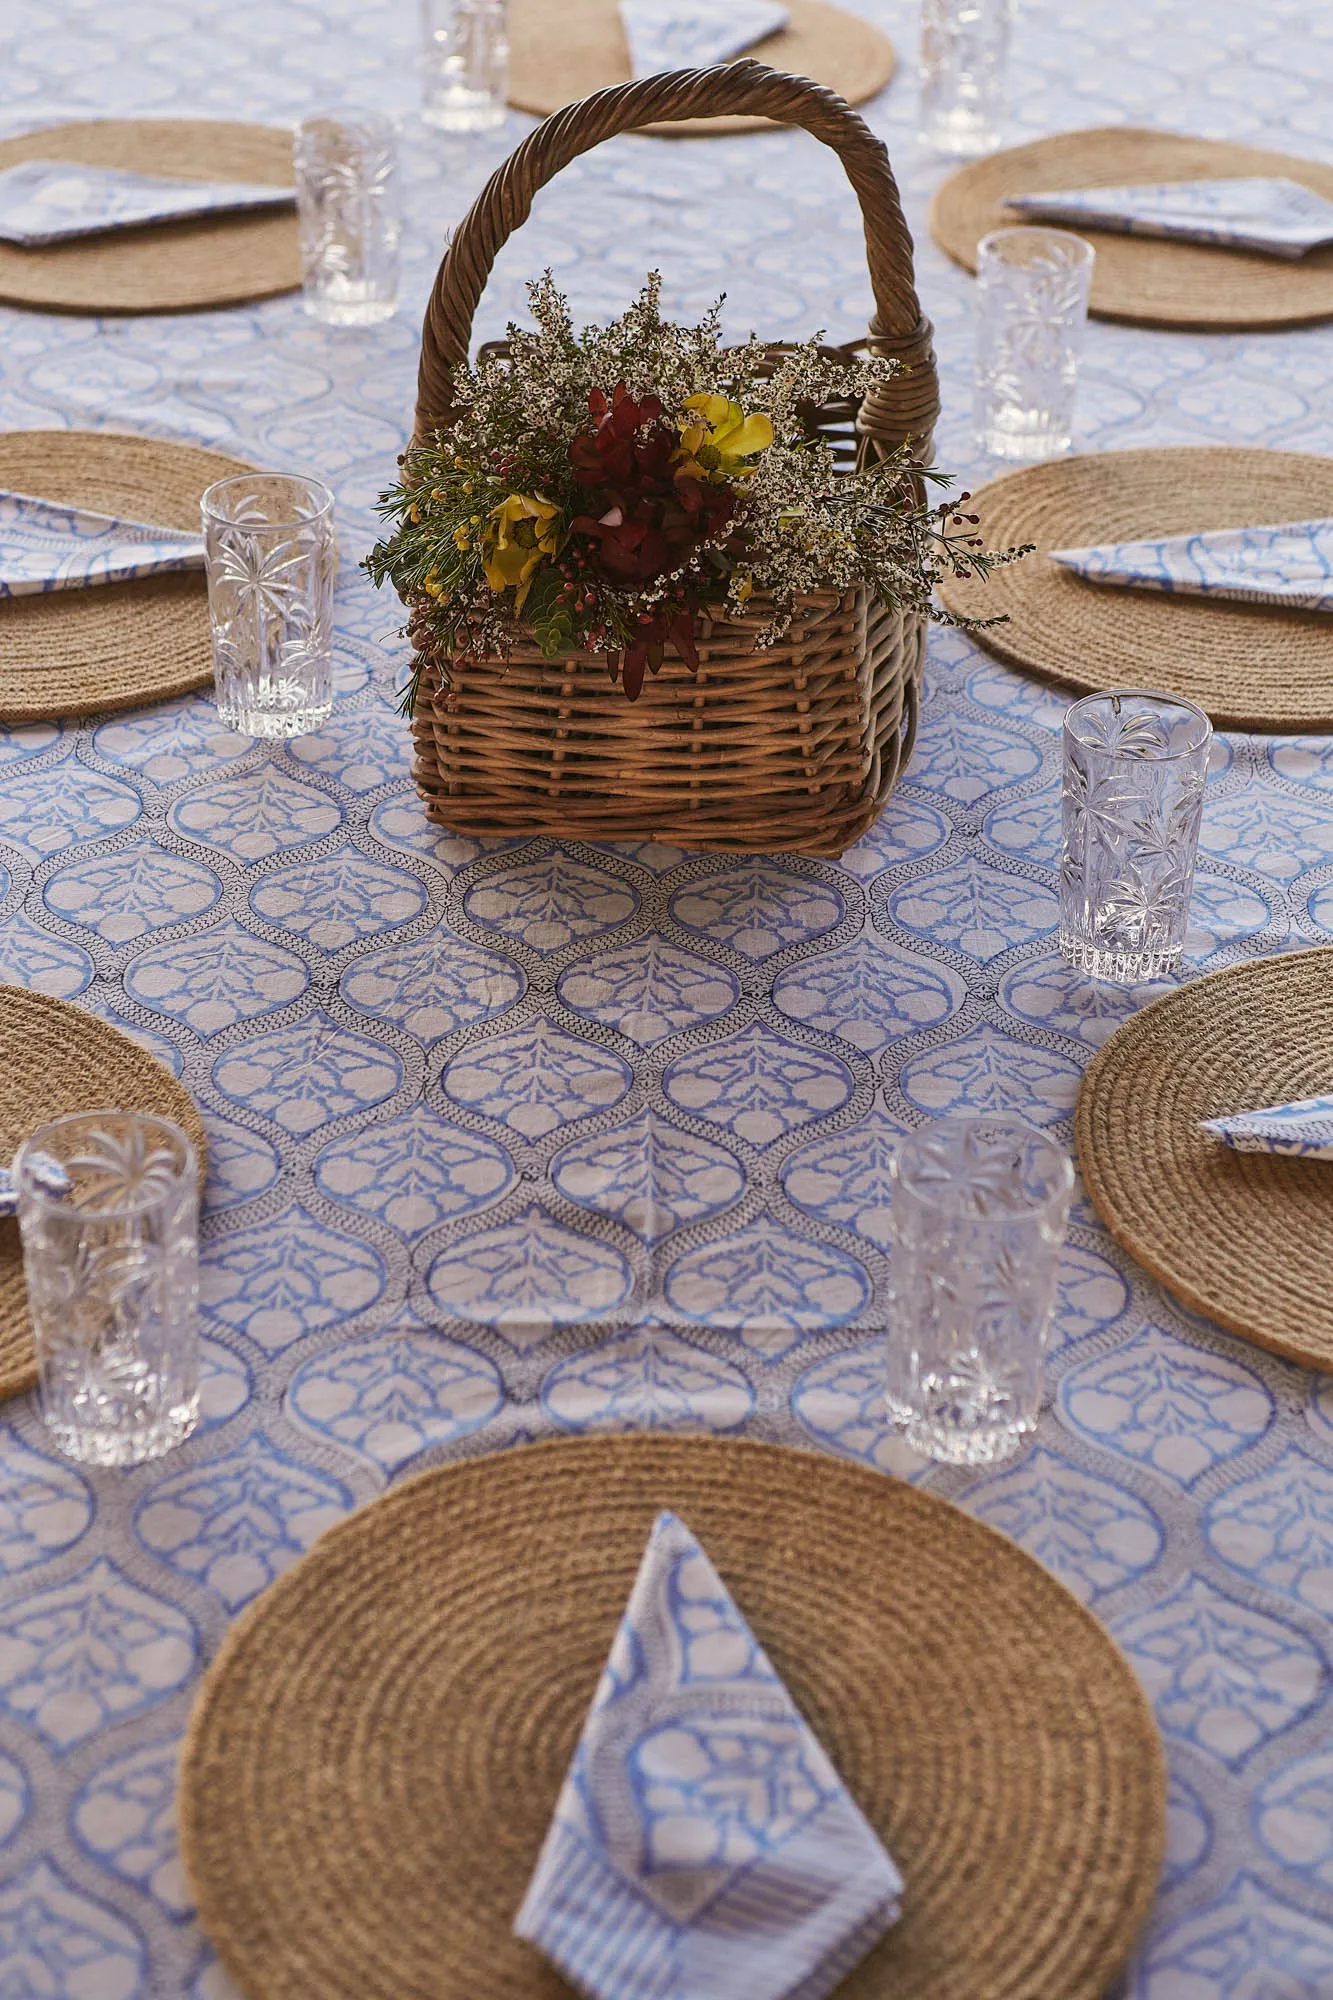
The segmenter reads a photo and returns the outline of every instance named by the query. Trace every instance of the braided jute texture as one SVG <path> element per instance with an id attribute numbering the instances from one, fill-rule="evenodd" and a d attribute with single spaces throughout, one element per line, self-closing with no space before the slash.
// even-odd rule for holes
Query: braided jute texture
<path id="1" fill-rule="evenodd" d="M 518 108 L 545 116 L 596 90 L 626 82 L 631 75 L 629 53 L 617 0 L 561 0 L 557 9 L 547 0 L 509 0 L 510 65 L 509 102 Z M 748 56 L 777 70 L 808 77 L 835 91 L 850 104 L 860 104 L 877 95 L 892 78 L 898 62 L 891 41 L 871 23 L 823 0 L 785 0 L 788 25 L 747 51 Z M 713 136 L 771 129 L 769 120 L 742 115 L 641 128 L 666 137 Z"/>
<path id="2" fill-rule="evenodd" d="M 1234 965 L 1193 982 L 1150 1005 L 1121 1026 L 1095 1058 L 1082 1083 L 1074 1130 L 1088 1194 L 1114 1237 L 1187 1306 L 1262 1347 L 1315 1369 L 1333 1373 L 1333 1164 L 1236 1150 L 1199 1128 L 1201 1120 L 1333 1092 L 1333 947 Z"/>
<path id="3" fill-rule="evenodd" d="M 1198 702 L 1218 726 L 1273 731 L 1333 728 L 1333 619 L 1326 615 L 1091 582 L 1050 561 L 1043 551 L 1333 516 L 1333 458 L 1247 448 L 1170 448 L 1126 450 L 1058 461 L 1005 474 L 978 491 L 974 502 L 992 547 L 1035 542 L 1037 553 L 995 572 L 985 587 L 949 579 L 939 592 L 948 609 L 971 616 L 1007 615 L 1008 622 L 977 634 L 980 643 L 1001 660 L 1081 693 L 1134 685 L 1158 688 Z"/>
<path id="4" fill-rule="evenodd" d="M 0 302 L 56 312 L 126 314 L 184 311 L 237 304 L 296 289 L 301 279 L 295 212 L 194 219 L 126 230 L 32 250 L 0 243 Z M 75 162 L 206 181 L 241 181 L 287 187 L 294 185 L 291 132 L 269 127 L 228 121 L 153 119 L 67 123 L 0 143 L 0 169 L 35 159 Z"/>
<path id="5" fill-rule="evenodd" d="M 23 1141 L 48 1120 L 78 1111 L 111 1109 L 152 1113 L 173 1120 L 187 1132 L 196 1150 L 202 1187 L 206 1166 L 206 1138 L 194 1101 L 161 1062 L 117 1028 L 68 1002 L 15 987 L 0 986 L 0 1072 L 5 1080 L 0 1096 L 0 1164 L 8 1166 Z M 0 1217 L 0 1400 L 33 1387 L 36 1371 L 17 1220 Z"/>
<path id="6" fill-rule="evenodd" d="M 1030 220 L 1001 204 L 1005 195 L 1187 180 L 1244 177 L 1283 177 L 1333 199 L 1333 166 L 1286 154 L 1145 129 L 1116 127 L 1067 132 L 987 156 L 958 170 L 938 189 L 930 209 L 930 231 L 941 248 L 966 269 L 976 271 L 976 245 L 986 233 Z M 1080 228 L 1097 249 L 1089 310 L 1097 317 L 1145 325 L 1213 330 L 1289 326 L 1333 317 L 1333 245 L 1293 260 L 1257 253 Z"/>
<path id="7" fill-rule="evenodd" d="M 904 1918 L 839 1991 L 852 2000 L 1096 2000 L 1128 1952 L 1154 1894 L 1164 1830 L 1164 1765 L 1153 1720 L 1131 1671 L 1101 1626 L 1049 1573 L 1005 1538 L 944 1501 L 845 1461 L 756 1442 L 635 1436 L 544 1443 L 441 1468 L 393 1490 L 330 1532 L 233 1627 L 199 1694 L 182 1759 L 179 1804 L 184 1856 L 204 1926 L 250 2000 L 569 2000 L 566 1984 L 509 1933 L 657 1510 L 671 1506 L 699 1536 L 798 1704 L 905 1874 Z"/>
<path id="8" fill-rule="evenodd" d="M 200 570 L 0 600 L 0 722 L 11 724 L 141 706 L 211 684 L 213 673 L 205 577 Z M 111 432 L 37 430 L 0 433 L 0 488 L 125 518 L 199 533 L 201 495 L 214 481 L 252 469 L 240 462 L 206 449 Z"/>
<path id="9" fill-rule="evenodd" d="M 576 653 L 548 663 L 534 644 L 517 644 L 509 661 L 488 660 L 463 670 L 434 657 L 424 617 L 415 621 L 421 672 L 414 721 L 417 783 L 431 817 L 474 838 L 576 833 L 583 839 L 662 839 L 699 849 L 840 854 L 877 818 L 913 745 L 924 644 L 924 619 L 878 608 L 861 588 L 804 598 L 789 638 L 762 653 L 753 644 L 772 611 L 760 602 L 703 628 L 698 677 L 671 660 L 629 708 L 598 657 Z M 670 73 L 604 90 L 552 116 L 525 140 L 478 197 L 443 259 L 424 321 L 416 419 L 418 437 L 449 419 L 452 374 L 468 357 L 474 314 L 499 249 L 529 214 L 535 195 L 564 165 L 616 133 L 713 114 L 752 114 L 803 127 L 837 152 L 861 204 L 876 311 L 864 345 L 905 364 L 906 373 L 874 391 L 860 408 L 830 404 L 817 418 L 842 463 L 892 452 L 909 439 L 924 460 L 940 405 L 931 329 L 921 312 L 913 278 L 913 248 L 885 147 L 841 98 L 804 78 L 778 74 L 749 59 L 708 69 Z"/>

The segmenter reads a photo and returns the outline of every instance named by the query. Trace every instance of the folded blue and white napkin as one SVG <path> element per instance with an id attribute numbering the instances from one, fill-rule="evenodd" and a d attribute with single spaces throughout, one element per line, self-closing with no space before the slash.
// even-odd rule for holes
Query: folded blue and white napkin
<path id="1" fill-rule="evenodd" d="M 1261 1151 L 1333 1160 L 1333 1096 L 1320 1096 L 1204 1121 L 1202 1126 L 1236 1150 L 1246 1152 Z"/>
<path id="2" fill-rule="evenodd" d="M 657 1520 L 515 1927 L 592 2000 L 823 2000 L 896 1920 L 903 1886 L 897 1870 L 787 1693 L 696 1539 L 678 1518 L 666 1511 Z"/>
<path id="3" fill-rule="evenodd" d="M 1254 250 L 1294 260 L 1333 240 L 1333 203 L 1302 184 L 1285 178 L 1246 177 L 1119 187 L 1038 192 L 1004 197 L 1004 205 L 1027 217 L 1114 232 L 1184 240 L 1228 248 Z"/>
<path id="4" fill-rule="evenodd" d="M 25 162 L 0 172 L 0 240 L 27 248 L 44 247 L 81 237 L 172 220 L 250 210 L 261 211 L 295 206 L 295 189 L 258 184 L 191 181 L 112 168 L 46 160 Z"/>
<path id="5" fill-rule="evenodd" d="M 1267 604 L 1306 611 L 1333 612 L 1333 520 L 1322 520 L 1204 532 L 1171 538 L 1049 551 L 1051 559 L 1092 581 Z"/>
<path id="6" fill-rule="evenodd" d="M 205 543 L 199 535 L 117 518 L 15 492 L 0 491 L 0 598 L 31 595 L 68 588 L 204 567 Z"/>
<path id="7" fill-rule="evenodd" d="M 787 27 L 789 16 L 787 9 L 771 0 L 711 0 L 620 0 L 620 13 L 629 48 L 633 77 L 639 78 L 677 69 L 703 67 L 728 61 L 761 40 Z"/>

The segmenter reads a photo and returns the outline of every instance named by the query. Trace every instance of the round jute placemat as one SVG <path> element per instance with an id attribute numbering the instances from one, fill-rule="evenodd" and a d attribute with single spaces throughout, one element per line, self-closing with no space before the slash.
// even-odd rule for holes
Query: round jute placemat
<path id="1" fill-rule="evenodd" d="M 11 724 L 139 706 L 211 684 L 213 672 L 204 572 L 192 571 L 0 600 L 0 722 Z M 0 433 L 0 488 L 156 525 L 199 532 L 199 500 L 210 483 L 253 469 L 241 462 L 201 448 L 107 432 L 33 430 Z"/>
<path id="2" fill-rule="evenodd" d="M 1187 1306 L 1263 1347 L 1315 1369 L 1333 1373 L 1333 1163 L 1236 1151 L 1199 1127 L 1204 1119 L 1333 1092 L 1333 947 L 1229 966 L 1172 992 L 1122 1024 L 1090 1065 L 1081 1088 L 1074 1127 L 1087 1192 L 1114 1237 Z"/>
<path id="3" fill-rule="evenodd" d="M 1044 551 L 1333 516 L 1333 459 L 1248 448 L 1172 448 L 1128 450 L 1064 459 L 1007 473 L 977 491 L 974 503 L 989 547 L 1035 544 L 1037 552 L 979 582 L 949 579 L 939 593 L 949 611 L 975 617 L 1007 616 L 1008 622 L 976 634 L 979 643 L 1001 660 L 1081 693 L 1137 684 L 1194 699 L 1219 726 L 1272 731 L 1333 728 L 1333 617 L 1090 582 L 1049 560 Z"/>
<path id="4" fill-rule="evenodd" d="M 164 313 L 233 305 L 296 289 L 302 284 L 295 210 L 171 222 L 34 249 L 0 243 L 0 302 L 52 311 L 116 314 Z M 293 186 L 292 135 L 283 129 L 228 121 L 159 119 L 72 122 L 0 142 L 0 169 L 31 160 L 58 160 L 209 181 L 241 181 L 287 187 Z"/>
<path id="5" fill-rule="evenodd" d="M 546 116 L 600 89 L 625 83 L 631 76 L 630 56 L 616 0 L 510 0 L 510 103 L 516 108 Z M 850 105 L 868 101 L 887 85 L 898 63 L 891 41 L 873 24 L 823 0 L 783 0 L 790 17 L 788 27 L 743 52 L 779 72 L 807 77 L 836 90 Z M 769 119 L 740 115 L 668 123 L 642 128 L 661 137 L 715 136 L 776 128 Z"/>
<path id="6" fill-rule="evenodd" d="M 510 1931 L 657 1511 L 671 1506 L 700 1538 L 800 1707 L 905 1875 L 904 1918 L 841 1988 L 852 2000 L 1095 2000 L 1128 1951 L 1154 1893 L 1164 1825 L 1164 1769 L 1154 1722 L 1131 1671 L 1099 1624 L 1049 1573 L 1002 1536 L 945 1502 L 844 1461 L 760 1443 L 639 1436 L 542 1444 L 442 1468 L 389 1493 L 329 1532 L 233 1629 L 203 1684 L 183 1755 L 179 1800 L 184 1855 L 204 1926 L 250 2000 L 567 2000 L 568 1987 Z"/>
<path id="7" fill-rule="evenodd" d="M 148 1112 L 173 1120 L 185 1129 L 196 1149 L 202 1186 L 206 1165 L 206 1139 L 194 1101 L 160 1061 L 118 1028 L 70 1003 L 18 987 L 0 986 L 0 1071 L 5 1083 L 0 1095 L 0 1164 L 9 1165 L 22 1142 L 44 1122 L 76 1111 L 108 1109 Z M 37 1381 L 17 1220 L 0 1218 L 0 1400 L 24 1392 Z"/>
<path id="8" fill-rule="evenodd" d="M 1198 179 L 1275 175 L 1294 180 L 1333 200 L 1333 166 L 1282 153 L 1137 128 L 1102 128 L 1064 133 L 987 156 L 956 171 L 938 189 L 930 209 L 930 229 L 940 248 L 968 270 L 976 271 L 976 245 L 986 233 L 1030 219 L 1001 205 L 1005 195 Z M 1293 325 L 1333 317 L 1333 245 L 1291 261 L 1268 255 L 1080 228 L 1097 248 L 1089 308 L 1095 316 L 1134 323 L 1206 330 Z"/>

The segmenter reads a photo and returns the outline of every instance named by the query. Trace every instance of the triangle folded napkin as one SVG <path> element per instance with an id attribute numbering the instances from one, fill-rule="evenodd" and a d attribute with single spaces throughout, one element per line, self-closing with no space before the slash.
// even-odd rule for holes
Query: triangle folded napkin
<path id="1" fill-rule="evenodd" d="M 202 537 L 183 531 L 129 521 L 19 493 L 0 491 L 0 598 L 25 596 L 78 586 L 130 579 L 204 567 L 205 545 Z"/>
<path id="2" fill-rule="evenodd" d="M 76 238 L 192 217 L 293 207 L 295 189 L 261 184 L 197 181 L 63 161 L 32 160 L 0 171 L 0 240 L 25 248 L 46 247 Z"/>
<path id="3" fill-rule="evenodd" d="M 772 0 L 690 0 L 620 0 L 620 14 L 630 53 L 632 75 L 636 79 L 676 69 L 704 67 L 725 62 L 788 25 L 788 10 Z"/>
<path id="4" fill-rule="evenodd" d="M 1229 1146 L 1241 1152 L 1267 1152 L 1333 1160 L 1333 1096 L 1320 1096 L 1203 1121 L 1203 1129 L 1221 1138 Z"/>
<path id="5" fill-rule="evenodd" d="M 1297 610 L 1333 613 L 1333 520 L 1322 520 L 1203 532 L 1171 538 L 1048 551 L 1052 560 L 1093 581 L 1191 595 L 1260 603 Z"/>
<path id="6" fill-rule="evenodd" d="M 697 1540 L 678 1518 L 666 1511 L 658 1517 L 515 1927 L 580 1991 L 596 2000 L 823 2000 L 897 1919 L 903 1884 L 897 1870 L 784 1688 Z"/>
<path id="7" fill-rule="evenodd" d="M 1246 177 L 1119 187 L 1036 192 L 1003 197 L 1003 205 L 1033 219 L 1067 223 L 1106 231 L 1196 242 L 1225 248 L 1254 250 L 1294 260 L 1333 240 L 1333 204 L 1310 188 L 1286 178 Z"/>

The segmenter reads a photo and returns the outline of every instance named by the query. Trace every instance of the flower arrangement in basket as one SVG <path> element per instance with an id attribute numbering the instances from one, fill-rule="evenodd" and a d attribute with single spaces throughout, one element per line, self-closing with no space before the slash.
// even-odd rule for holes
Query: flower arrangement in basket
<path id="1" fill-rule="evenodd" d="M 925 622 L 940 575 L 984 574 L 992 564 L 962 497 L 930 506 L 924 462 L 936 396 L 933 358 L 910 281 L 911 251 L 883 147 L 841 100 L 807 82 L 743 63 L 603 91 L 537 129 L 478 200 L 447 254 L 426 321 L 417 433 L 381 506 L 392 527 L 366 565 L 410 604 L 415 660 L 406 702 L 416 737 L 418 782 L 433 817 L 474 835 L 548 832 L 602 839 L 660 837 L 695 847 L 840 852 L 874 819 L 891 788 L 914 731 Z M 879 311 L 865 355 L 820 344 L 723 346 L 717 308 L 692 328 L 663 319 L 657 274 L 622 319 L 578 334 L 550 274 L 529 288 L 536 324 L 466 362 L 472 314 L 497 247 L 557 167 L 611 130 L 700 112 L 758 108 L 805 125 L 838 148 L 862 199 Z M 907 331 L 884 332 L 885 297 L 905 258 Z"/>

